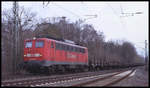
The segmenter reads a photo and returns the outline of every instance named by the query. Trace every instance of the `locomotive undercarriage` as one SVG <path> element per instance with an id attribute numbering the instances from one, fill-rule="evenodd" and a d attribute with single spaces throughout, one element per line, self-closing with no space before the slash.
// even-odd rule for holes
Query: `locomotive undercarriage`
<path id="1" fill-rule="evenodd" d="M 79 72 L 88 71 L 89 69 L 87 65 L 83 64 L 84 65 L 80 64 L 51 64 L 47 65 L 49 64 L 44 64 L 44 61 L 29 61 L 24 63 L 26 64 L 25 67 L 25 68 L 28 72 L 33 73 L 40 73 L 44 74 L 42 73 L 47 74 L 53 74 L 62 73 L 60 74 L 65 73 L 68 72 L 66 73 Z"/>

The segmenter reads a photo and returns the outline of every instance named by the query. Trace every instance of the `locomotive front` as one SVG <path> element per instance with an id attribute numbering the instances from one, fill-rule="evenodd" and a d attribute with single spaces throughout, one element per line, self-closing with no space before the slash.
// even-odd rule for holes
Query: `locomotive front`
<path id="1" fill-rule="evenodd" d="M 36 69 L 40 67 L 44 64 L 44 60 L 43 59 L 45 55 L 44 54 L 45 40 L 43 39 L 33 39 L 29 40 L 25 40 L 24 43 L 24 59 L 25 67 L 27 70 L 31 70 Z"/>

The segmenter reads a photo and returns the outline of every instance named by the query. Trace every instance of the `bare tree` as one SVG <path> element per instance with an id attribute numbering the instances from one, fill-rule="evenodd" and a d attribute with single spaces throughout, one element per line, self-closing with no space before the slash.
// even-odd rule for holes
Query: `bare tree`
<path id="1" fill-rule="evenodd" d="M 5 10 L 2 12 L 3 26 L 3 28 L 5 24 L 7 26 L 4 29 L 8 28 L 7 29 L 8 33 L 6 34 L 8 37 L 7 42 L 3 42 L 6 44 L 2 44 L 8 48 L 5 48 L 5 52 L 6 51 L 8 50 L 7 54 L 8 53 L 10 57 L 2 58 L 8 61 L 6 62 L 10 62 L 12 63 L 13 61 L 13 64 L 7 64 L 11 67 L 5 68 L 8 69 L 10 68 L 13 69 L 12 71 L 9 70 L 6 72 L 13 73 L 11 72 L 14 71 L 15 74 L 17 70 L 18 72 L 18 66 L 19 68 L 18 64 L 23 61 L 23 44 L 25 36 L 23 36 L 24 31 L 27 30 L 32 30 L 34 26 L 33 21 L 35 21 L 35 18 L 36 14 L 32 12 L 28 11 L 23 7 L 18 7 L 20 6 L 16 4 L 16 1 L 13 6 L 15 6 L 11 9 Z M 6 40 L 6 37 L 2 37 L 3 40 Z M 16 53 L 17 53 L 17 57 L 14 57 Z M 8 46 L 7 44 L 8 42 Z M 12 67 L 14 68 L 11 68 Z"/>

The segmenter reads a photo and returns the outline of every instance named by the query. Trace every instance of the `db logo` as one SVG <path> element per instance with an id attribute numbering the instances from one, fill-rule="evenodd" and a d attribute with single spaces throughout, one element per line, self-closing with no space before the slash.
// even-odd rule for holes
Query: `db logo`
<path id="1" fill-rule="evenodd" d="M 76 58 L 76 55 L 73 55 L 69 53 L 67 53 L 67 58 Z"/>

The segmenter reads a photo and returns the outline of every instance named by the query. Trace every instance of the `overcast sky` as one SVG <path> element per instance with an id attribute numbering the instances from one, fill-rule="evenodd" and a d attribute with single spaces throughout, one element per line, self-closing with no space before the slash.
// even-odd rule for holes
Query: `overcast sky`
<path id="1" fill-rule="evenodd" d="M 49 2 L 49 4 L 47 5 L 48 2 L 44 2 L 44 4 L 43 6 L 43 2 L 35 2 L 31 1 L 33 2 L 19 2 L 19 5 L 29 9 L 31 9 L 31 11 L 36 12 L 38 18 L 53 17 L 60 17 L 65 16 L 73 22 L 79 19 L 87 19 L 85 22 L 85 23 L 92 24 L 94 28 L 98 31 L 100 30 L 101 31 L 104 33 L 106 42 L 107 41 L 110 40 L 125 40 L 129 41 L 133 43 L 137 49 L 139 54 L 143 54 L 145 53 L 143 49 L 138 47 L 145 47 L 144 45 L 144 41 L 147 40 L 148 40 L 148 24 L 149 20 L 148 13 L 148 2 L 141 1 L 139 2 L 134 1 L 134 2 L 109 2 L 97 2 L 99 1 L 93 2 L 92 1 L 86 2 L 72 2 Z M 6 9 L 12 8 L 12 2 L 2 2 L 2 11 Z M 142 14 L 134 14 L 133 16 L 130 14 L 126 15 L 120 13 L 135 13 L 138 12 L 142 12 Z M 96 19 L 92 16 L 85 16 L 87 15 L 97 15 Z M 87 18 L 92 18 L 90 19 Z"/>

